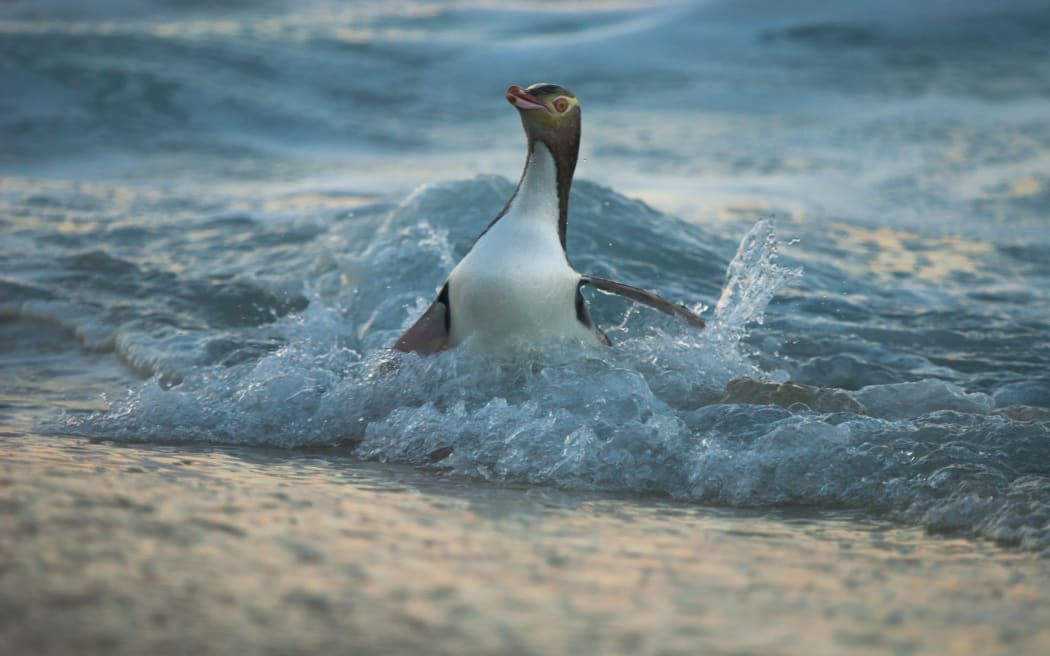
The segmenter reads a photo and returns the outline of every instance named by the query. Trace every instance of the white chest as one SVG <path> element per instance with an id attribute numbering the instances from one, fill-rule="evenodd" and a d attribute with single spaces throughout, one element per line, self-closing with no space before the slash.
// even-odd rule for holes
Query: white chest
<path id="1" fill-rule="evenodd" d="M 451 324 L 451 339 L 454 345 L 468 338 L 485 347 L 496 347 L 510 341 L 536 342 L 554 338 L 574 337 L 597 340 L 596 333 L 578 321 L 575 300 L 580 276 L 567 262 L 558 233 L 558 206 L 554 180 L 554 163 L 545 147 L 539 145 L 534 154 L 518 192 L 507 213 L 485 233 L 449 276 L 449 297 Z"/>

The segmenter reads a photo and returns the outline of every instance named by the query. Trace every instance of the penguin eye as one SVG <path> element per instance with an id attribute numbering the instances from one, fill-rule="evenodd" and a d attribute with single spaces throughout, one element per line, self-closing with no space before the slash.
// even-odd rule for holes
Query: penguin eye
<path id="1" fill-rule="evenodd" d="M 569 107 L 569 103 L 567 99 L 563 97 L 560 97 L 554 101 L 554 107 L 557 112 L 562 113 L 566 111 Z"/>

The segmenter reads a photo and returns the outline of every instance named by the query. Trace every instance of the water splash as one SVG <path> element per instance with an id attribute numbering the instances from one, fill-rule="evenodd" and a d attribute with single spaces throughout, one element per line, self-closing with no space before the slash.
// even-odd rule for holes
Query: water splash
<path id="1" fill-rule="evenodd" d="M 99 414 L 58 416 L 47 429 L 129 441 L 193 440 L 281 447 L 344 444 L 360 457 L 432 467 L 488 480 L 519 481 L 575 488 L 663 494 L 705 503 L 758 507 L 802 505 L 889 513 L 937 530 L 964 530 L 1041 550 L 1050 545 L 1043 515 L 1050 502 L 1050 477 L 1035 464 L 1049 460 L 1050 422 L 1034 408 L 999 408 L 996 399 L 935 378 L 875 385 L 851 391 L 790 383 L 771 352 L 755 357 L 749 334 L 761 328 L 768 301 L 800 272 L 779 265 L 773 221 L 762 220 L 745 235 L 728 267 L 708 330 L 698 330 L 660 314 L 594 299 L 596 315 L 615 328 L 616 348 L 583 348 L 571 342 L 496 358 L 461 348 L 425 358 L 407 353 L 392 368 L 387 347 L 430 299 L 436 284 L 513 186 L 507 180 L 487 178 L 424 188 L 397 207 L 338 222 L 304 251 L 301 261 L 311 262 L 306 309 L 256 326 L 185 331 L 170 345 L 126 325 L 118 349 L 146 343 L 153 349 L 194 353 L 194 358 L 165 357 L 149 359 L 163 368 Z M 699 273 L 686 251 L 667 258 L 660 245 L 704 242 L 699 230 L 594 185 L 581 184 L 575 194 L 574 244 L 583 244 L 579 259 L 593 267 L 603 263 L 633 282 L 644 271 L 659 266 L 659 284 L 688 298 Z M 654 244 L 610 244 L 602 238 L 612 222 L 620 234 L 660 233 Z M 217 339 L 259 343 L 267 345 L 235 356 L 206 347 Z M 167 361 L 178 361 L 179 379 L 164 374 Z M 700 305 L 718 292 L 692 296 Z"/>
<path id="2" fill-rule="evenodd" d="M 542 352 L 526 351 L 498 361 L 463 349 L 431 358 L 404 357 L 395 375 L 381 375 L 388 345 L 430 295 L 392 288 L 391 280 L 432 286 L 469 240 L 462 208 L 498 202 L 510 185 L 499 178 L 479 178 L 471 182 L 423 187 L 383 217 L 326 237 L 316 263 L 308 308 L 261 327 L 246 327 L 238 333 L 249 343 L 267 339 L 270 348 L 241 363 L 227 358 L 208 363 L 209 343 L 219 338 L 211 331 L 182 332 L 164 340 L 126 330 L 120 333 L 117 346 L 142 366 L 157 365 L 155 377 L 132 390 L 108 412 L 69 420 L 66 430 L 129 439 L 159 440 L 184 439 L 291 446 L 367 441 L 360 452 L 367 457 L 421 461 L 403 456 L 414 427 L 439 413 L 449 413 L 444 429 L 420 432 L 444 437 L 440 449 L 458 446 L 456 458 L 469 458 L 470 449 L 452 426 L 493 403 L 503 402 L 507 428 L 531 426 L 535 445 L 560 439 L 574 431 L 594 431 L 604 439 L 613 426 L 609 419 L 646 422 L 654 414 L 673 416 L 672 407 L 695 408 L 735 377 L 763 375 L 736 347 L 747 323 L 760 320 L 765 304 L 790 277 L 775 263 L 776 242 L 771 221 L 762 221 L 746 236 L 730 266 L 715 329 L 701 332 L 658 314 L 620 305 L 623 315 L 617 349 L 580 349 L 574 344 L 556 345 Z M 604 212 L 602 220 L 652 221 L 652 211 L 638 217 L 636 204 L 605 189 L 583 184 L 581 207 L 623 207 L 623 215 Z M 372 225 L 378 228 L 367 243 L 356 239 Z M 689 271 L 670 271 L 670 279 L 689 279 Z M 427 455 L 437 448 L 423 443 L 415 455 Z M 402 436 L 376 441 L 395 427 Z M 177 377 L 163 365 L 177 361 Z M 524 470 L 514 475 L 530 480 L 535 476 Z M 431 221 L 441 221 L 447 228 L 435 229 Z"/>
<path id="3" fill-rule="evenodd" d="M 786 268 L 777 264 L 778 244 L 773 219 L 765 219 L 758 222 L 741 241 L 735 256 L 727 268 L 725 285 L 714 311 L 717 328 L 730 335 L 740 337 L 750 322 L 762 324 L 766 307 L 777 291 L 790 281 L 803 275 L 800 268 Z"/>

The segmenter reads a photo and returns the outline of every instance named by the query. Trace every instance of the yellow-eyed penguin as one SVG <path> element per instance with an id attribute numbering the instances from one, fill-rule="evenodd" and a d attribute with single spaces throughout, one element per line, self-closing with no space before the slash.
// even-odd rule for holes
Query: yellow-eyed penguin
<path id="1" fill-rule="evenodd" d="M 602 278 L 580 274 L 570 265 L 565 252 L 569 192 L 579 152 L 582 113 L 576 97 L 562 86 L 540 82 L 526 88 L 510 86 L 505 98 L 518 109 L 528 141 L 528 154 L 520 183 L 503 209 L 487 227 L 452 272 L 429 308 L 395 343 L 394 350 L 431 355 L 470 339 L 472 344 L 494 351 L 514 342 L 536 343 L 551 338 L 577 337 L 586 342 L 609 344 L 605 334 L 591 322 L 580 289 L 584 284 L 629 298 L 702 327 L 705 321 L 684 307 L 650 292 Z"/>

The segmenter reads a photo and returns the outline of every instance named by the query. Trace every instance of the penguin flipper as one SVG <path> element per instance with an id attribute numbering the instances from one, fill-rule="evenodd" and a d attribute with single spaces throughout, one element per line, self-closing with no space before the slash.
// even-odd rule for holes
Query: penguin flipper
<path id="1" fill-rule="evenodd" d="M 664 313 L 681 318 L 696 327 L 705 327 L 704 319 L 695 314 L 684 306 L 665 299 L 651 292 L 603 278 L 591 276 L 583 276 L 580 284 L 588 284 L 603 292 L 619 295 L 647 305 Z"/>
<path id="2" fill-rule="evenodd" d="M 394 344 L 393 349 L 402 352 L 413 352 L 423 355 L 429 355 L 448 348 L 450 336 L 450 319 L 448 305 L 448 284 L 446 283 L 436 299 L 421 316 Z"/>

